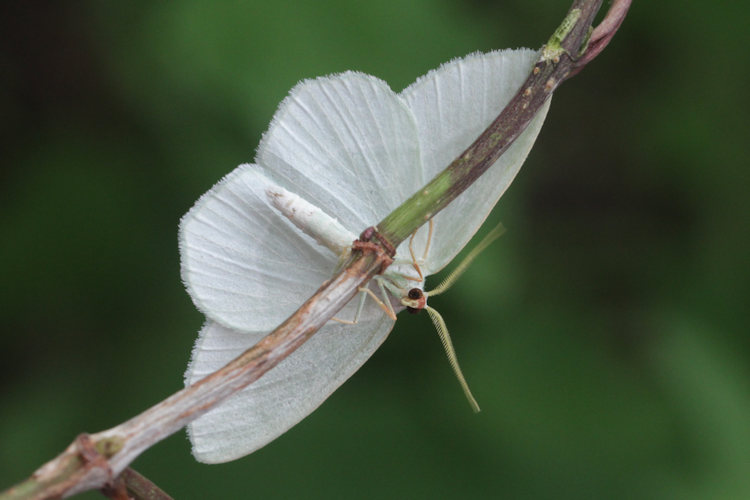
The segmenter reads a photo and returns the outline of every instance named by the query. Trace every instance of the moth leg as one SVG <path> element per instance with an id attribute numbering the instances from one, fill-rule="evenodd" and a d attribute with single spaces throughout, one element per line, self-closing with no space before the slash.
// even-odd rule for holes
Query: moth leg
<path id="1" fill-rule="evenodd" d="M 418 276 L 414 276 L 400 272 L 394 272 L 389 270 L 388 273 L 393 276 L 397 276 L 410 281 L 420 282 L 423 279 Z M 404 264 L 413 265 L 414 261 L 411 259 L 395 259 L 392 265 L 400 265 Z"/>
<path id="2" fill-rule="evenodd" d="M 375 278 L 383 298 L 381 302 L 372 292 L 368 290 L 373 297 L 380 306 L 392 320 L 396 321 L 396 314 L 392 306 L 389 295 L 384 283 L 384 278 L 379 276 Z"/>
<path id="3" fill-rule="evenodd" d="M 404 276 L 405 278 L 414 280 L 415 281 L 423 281 L 424 277 L 421 270 L 416 258 L 414 251 L 413 246 L 414 239 L 417 233 L 416 229 L 411 235 L 409 242 L 409 250 L 411 258 L 411 262 L 419 277 L 418 279 L 409 278 L 408 276 Z"/>
<path id="4" fill-rule="evenodd" d="M 434 230 L 434 221 L 431 217 L 428 222 L 428 235 L 427 240 L 423 254 L 422 259 L 423 262 L 426 261 L 429 252 L 432 239 Z"/>
<path id="5" fill-rule="evenodd" d="M 418 278 L 399 273 L 399 275 L 408 280 L 420 282 L 424 280 L 424 276 L 420 267 L 419 261 L 416 257 L 413 245 L 414 239 L 418 231 L 414 231 L 411 236 L 409 242 L 409 250 L 411 258 L 411 263 L 418 275 Z M 434 230 L 434 222 L 432 218 L 428 222 L 428 233 L 426 245 L 421 258 L 421 262 L 425 262 L 429 252 Z"/>
<path id="6" fill-rule="evenodd" d="M 375 277 L 376 280 L 383 296 L 384 300 L 382 300 L 371 290 L 365 287 L 359 288 L 359 292 L 361 293 L 358 307 L 353 320 L 345 320 L 335 317 L 331 319 L 340 323 L 353 325 L 358 323 L 365 301 L 368 295 L 375 301 L 378 305 L 392 320 L 396 321 L 396 314 L 392 307 L 388 298 L 387 292 L 381 278 Z"/>
<path id="7" fill-rule="evenodd" d="M 367 295 L 364 291 L 364 287 L 359 289 L 360 294 L 360 298 L 356 312 L 353 320 L 346 320 L 335 317 L 332 317 L 331 320 L 344 324 L 353 325 L 358 323 L 364 304 Z"/>

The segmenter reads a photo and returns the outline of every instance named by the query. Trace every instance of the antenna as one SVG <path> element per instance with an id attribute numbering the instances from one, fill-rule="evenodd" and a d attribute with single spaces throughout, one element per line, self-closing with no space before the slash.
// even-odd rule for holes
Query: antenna
<path id="1" fill-rule="evenodd" d="M 474 411 L 479 412 L 480 408 L 469 388 L 461 369 L 445 322 L 440 314 L 433 308 L 426 304 L 426 297 L 438 295 L 448 290 L 464 272 L 477 256 L 495 240 L 504 233 L 505 229 L 502 224 L 497 224 L 482 240 L 436 288 L 428 292 L 424 292 L 418 288 L 411 289 L 401 301 L 410 311 L 415 312 L 422 309 L 427 311 L 437 331 L 451 366 L 468 401 Z M 415 268 L 421 275 L 411 245 L 410 240 L 410 250 Z M 427 246 L 432 235 L 432 224 L 430 230 Z"/>

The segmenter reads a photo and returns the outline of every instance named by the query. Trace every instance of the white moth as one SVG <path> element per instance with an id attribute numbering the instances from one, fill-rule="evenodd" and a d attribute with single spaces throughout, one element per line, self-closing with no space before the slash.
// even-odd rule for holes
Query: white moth
<path id="1" fill-rule="evenodd" d="M 517 91 L 535 62 L 535 52 L 528 50 L 510 50 L 471 55 L 448 63 L 422 77 L 398 95 L 384 81 L 354 71 L 299 83 L 281 104 L 258 149 L 255 164 L 241 165 L 200 198 L 180 223 L 181 273 L 191 298 L 207 319 L 196 343 L 185 378 L 189 385 L 212 373 L 260 340 L 291 314 L 331 276 L 359 233 L 382 219 L 435 176 L 479 136 Z M 190 424 L 188 431 L 196 459 L 213 464 L 239 458 L 269 443 L 313 411 L 372 355 L 393 327 L 394 321 L 373 299 L 364 301 L 356 324 L 327 323 L 313 337 L 263 377 Z M 526 130 L 483 177 L 434 218 L 435 227 L 426 256 L 427 230 L 419 230 L 413 244 L 424 277 L 444 268 L 470 240 L 517 173 L 538 133 L 548 109 L 545 105 Z M 397 248 L 396 261 L 382 278 L 396 312 L 404 308 L 403 297 L 411 288 L 424 289 L 424 280 L 406 280 L 403 275 L 416 275 L 407 241 Z M 342 319 L 355 318 L 360 300 L 354 299 L 337 316 Z M 376 296 L 383 297 L 375 279 L 370 286 Z"/>

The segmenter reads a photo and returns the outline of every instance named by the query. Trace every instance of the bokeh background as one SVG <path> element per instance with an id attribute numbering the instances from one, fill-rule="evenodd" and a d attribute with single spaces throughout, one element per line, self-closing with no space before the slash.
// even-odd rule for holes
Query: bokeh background
<path id="1" fill-rule="evenodd" d="M 510 229 L 474 265 L 451 292 L 432 302 L 447 318 L 467 379 L 484 410 L 476 416 L 469 411 L 426 315 L 402 317 L 387 342 L 361 370 L 312 416 L 266 448 L 231 464 L 208 466 L 194 462 L 184 432 L 175 435 L 143 454 L 133 466 L 178 498 L 750 498 L 750 347 L 746 301 L 750 298 L 747 93 L 750 76 L 746 59 L 748 8 L 740 2 L 660 1 L 636 1 L 620 33 L 596 61 L 558 91 L 537 145 L 512 187 L 491 215 Z M 446 60 L 478 50 L 542 45 L 570 6 L 566 0 L 456 0 L 153 2 L 141 0 L 121 3 L 13 1 L 0 6 L 0 331 L 0 489 L 20 480 L 64 448 L 81 431 L 98 431 L 122 422 L 177 390 L 201 320 L 180 283 L 176 234 L 179 218 L 206 189 L 238 164 L 249 160 L 278 103 L 298 80 L 352 68 L 379 76 L 398 90 Z"/>

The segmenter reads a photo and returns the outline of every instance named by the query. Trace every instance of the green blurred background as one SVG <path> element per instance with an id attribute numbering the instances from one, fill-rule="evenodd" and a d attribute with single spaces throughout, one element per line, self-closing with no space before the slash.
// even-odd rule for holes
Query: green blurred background
<path id="1" fill-rule="evenodd" d="M 447 319 L 466 375 L 484 411 L 474 416 L 462 396 L 427 316 L 404 316 L 376 355 L 319 410 L 273 444 L 239 461 L 213 467 L 194 462 L 182 431 L 144 453 L 133 465 L 177 498 L 750 498 L 750 362 L 746 302 L 750 292 L 747 129 L 749 71 L 744 50 L 750 16 L 743 2 L 658 1 L 637 1 L 619 34 L 601 57 L 558 91 L 542 133 L 523 170 L 491 216 L 510 230 L 482 256 L 451 292 L 432 302 Z M 0 365 L 0 489 L 18 481 L 64 448 L 80 431 L 98 431 L 122 422 L 180 388 L 185 366 L 201 320 L 180 283 L 176 234 L 179 218 L 206 189 L 241 162 L 249 161 L 279 101 L 298 80 L 353 68 L 383 78 L 398 90 L 446 60 L 478 50 L 541 45 L 565 15 L 568 0 L 433 0 L 364 2 L 327 0 L 315 2 L 5 2 L 0 9 L 0 145 L 3 166 L 0 172 L 0 307 L 3 361 Z"/>

